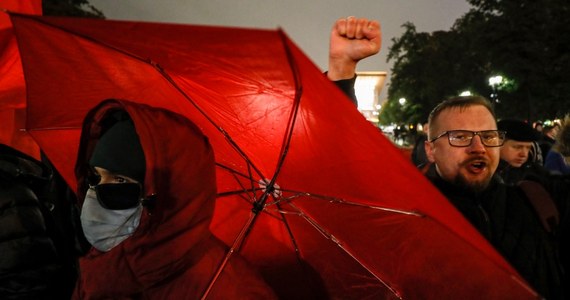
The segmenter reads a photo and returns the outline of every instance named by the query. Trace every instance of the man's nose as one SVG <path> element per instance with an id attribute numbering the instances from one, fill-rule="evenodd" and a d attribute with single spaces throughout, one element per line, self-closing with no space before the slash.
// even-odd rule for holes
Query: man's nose
<path id="1" fill-rule="evenodd" d="M 486 148 L 482 142 L 481 136 L 477 135 L 475 136 L 474 136 L 469 147 L 469 151 L 472 153 L 484 153 L 486 152 Z"/>

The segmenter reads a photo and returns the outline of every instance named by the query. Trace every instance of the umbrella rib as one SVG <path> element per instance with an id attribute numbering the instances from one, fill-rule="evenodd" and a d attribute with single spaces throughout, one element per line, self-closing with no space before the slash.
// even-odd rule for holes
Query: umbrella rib
<path id="1" fill-rule="evenodd" d="M 253 194 L 257 191 L 262 190 L 262 188 L 256 188 L 254 185 L 255 180 L 252 179 L 251 169 L 250 169 L 248 164 L 248 170 L 249 176 L 233 169 L 220 163 L 216 163 L 217 166 L 227 171 L 234 177 L 235 181 L 239 184 L 242 189 L 238 190 L 228 191 L 229 192 L 218 193 L 218 197 L 221 197 L 246 193 L 252 192 Z M 247 180 L 251 183 L 251 187 L 249 189 L 244 186 L 241 181 L 237 177 L 239 176 Z M 255 199 L 255 193 L 253 195 L 252 199 Z"/>
<path id="2" fill-rule="evenodd" d="M 344 247 L 342 242 L 333 235 L 320 226 L 316 221 L 308 216 L 298 207 L 294 203 L 289 204 L 296 209 L 299 213 L 299 215 L 303 218 L 325 237 L 334 243 L 348 255 L 354 259 L 357 263 L 365 269 L 372 275 L 381 283 L 395 295 L 400 299 L 402 299 L 400 293 L 387 283 L 378 276 L 350 251 Z"/>
<path id="3" fill-rule="evenodd" d="M 27 129 L 25 128 L 19 130 L 23 131 L 37 131 L 42 130 L 40 131 L 55 130 L 72 130 L 81 129 L 81 127 L 75 126 L 62 126 L 60 127 L 43 127 L 40 129 L 35 128 L 31 129 Z"/>
<path id="4" fill-rule="evenodd" d="M 275 183 L 278 176 L 285 161 L 286 156 L 288 152 L 291 139 L 292 139 L 293 131 L 300 105 L 300 100 L 303 93 L 303 89 L 301 83 L 301 79 L 297 64 L 290 49 L 287 45 L 287 38 L 284 32 L 280 28 L 279 32 L 279 36 L 282 42 L 283 48 L 293 76 L 295 91 L 295 95 L 293 101 L 293 108 L 290 114 L 288 123 L 286 128 L 281 150 L 275 171 L 270 181 L 266 182 L 265 191 L 259 200 L 254 203 L 254 210 L 263 210 L 266 202 L 269 195 L 273 193 L 275 189 Z"/>
<path id="5" fill-rule="evenodd" d="M 249 233 L 259 214 L 254 210 L 250 211 L 250 216 L 247 222 L 242 228 L 242 229 L 234 241 L 217 270 L 210 283 L 206 290 L 200 299 L 206 299 L 211 291 L 211 290 L 227 264 L 235 251 L 239 251 L 241 247 L 245 242 L 245 238 Z"/>
<path id="6" fill-rule="evenodd" d="M 402 209 L 391 208 L 387 207 L 358 203 L 346 200 L 341 198 L 311 193 L 284 189 L 279 190 L 283 192 L 292 193 L 293 195 L 276 201 L 269 204 L 267 206 L 274 204 L 278 204 L 280 202 L 289 201 L 303 196 L 308 197 L 325 200 L 331 202 L 348 205 L 359 206 L 390 212 L 401 214 L 417 216 L 418 217 L 426 217 L 423 213 L 417 211 L 413 211 Z M 291 213 L 286 211 L 280 211 L 283 213 Z"/>
<path id="7" fill-rule="evenodd" d="M 281 208 L 280 210 L 280 205 L 281 204 L 277 203 L 278 210 L 281 215 L 281 217 L 285 227 L 286 228 L 292 243 L 294 247 L 295 253 L 298 261 L 301 262 L 303 261 L 300 255 L 300 253 L 298 245 L 295 237 L 293 234 L 292 230 L 286 217 L 286 212 L 285 214 Z"/>
<path id="8" fill-rule="evenodd" d="M 232 168 L 222 164 L 216 162 L 216 165 L 221 168 L 227 171 L 228 171 L 234 175 L 240 176 L 244 178 L 252 180 L 251 179 L 251 177 L 236 170 L 232 169 Z M 251 171 L 250 174 L 251 176 Z"/>
<path id="9" fill-rule="evenodd" d="M 280 37 L 282 41 L 289 65 L 291 69 L 293 76 L 295 88 L 295 95 L 293 104 L 294 108 L 291 112 L 287 126 L 286 134 L 284 137 L 283 146 L 276 169 L 274 176 L 274 180 L 279 173 L 284 162 L 289 149 L 290 142 L 292 138 L 293 132 L 294 127 L 299 110 L 301 97 L 303 93 L 303 88 L 301 84 L 301 76 L 296 62 L 290 48 L 287 46 L 287 42 L 286 37 L 283 31 L 279 30 Z"/>

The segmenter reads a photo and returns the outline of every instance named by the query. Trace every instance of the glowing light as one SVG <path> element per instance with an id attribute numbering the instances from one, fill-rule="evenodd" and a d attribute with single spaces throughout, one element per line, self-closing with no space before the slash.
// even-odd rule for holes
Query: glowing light
<path id="1" fill-rule="evenodd" d="M 489 85 L 493 86 L 493 87 L 500 84 L 503 80 L 503 77 L 499 75 L 495 76 L 493 76 L 489 78 Z"/>

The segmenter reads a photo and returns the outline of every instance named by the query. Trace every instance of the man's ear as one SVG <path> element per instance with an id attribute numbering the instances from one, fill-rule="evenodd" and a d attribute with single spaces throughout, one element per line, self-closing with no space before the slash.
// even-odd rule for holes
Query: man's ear
<path id="1" fill-rule="evenodd" d="M 426 154 L 427 158 L 429 161 L 429 162 L 433 163 L 435 162 L 434 153 L 435 149 L 434 148 L 434 143 L 426 140 L 424 143 L 424 147 Z"/>

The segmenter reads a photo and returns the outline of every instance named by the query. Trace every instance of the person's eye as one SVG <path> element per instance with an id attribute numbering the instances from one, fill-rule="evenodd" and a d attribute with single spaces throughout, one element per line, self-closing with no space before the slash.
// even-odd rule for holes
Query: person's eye
<path id="1" fill-rule="evenodd" d="M 498 138 L 498 135 L 494 133 L 486 133 L 488 134 L 484 134 L 483 133 L 482 138 L 487 141 L 492 141 Z"/>
<path id="2" fill-rule="evenodd" d="M 126 183 L 129 181 L 125 178 L 120 176 L 114 176 L 113 179 L 114 182 L 119 183 Z"/>
<path id="3" fill-rule="evenodd" d="M 462 133 L 456 133 L 452 135 L 452 137 L 454 140 L 463 141 L 468 140 L 470 138 L 468 134 Z"/>

